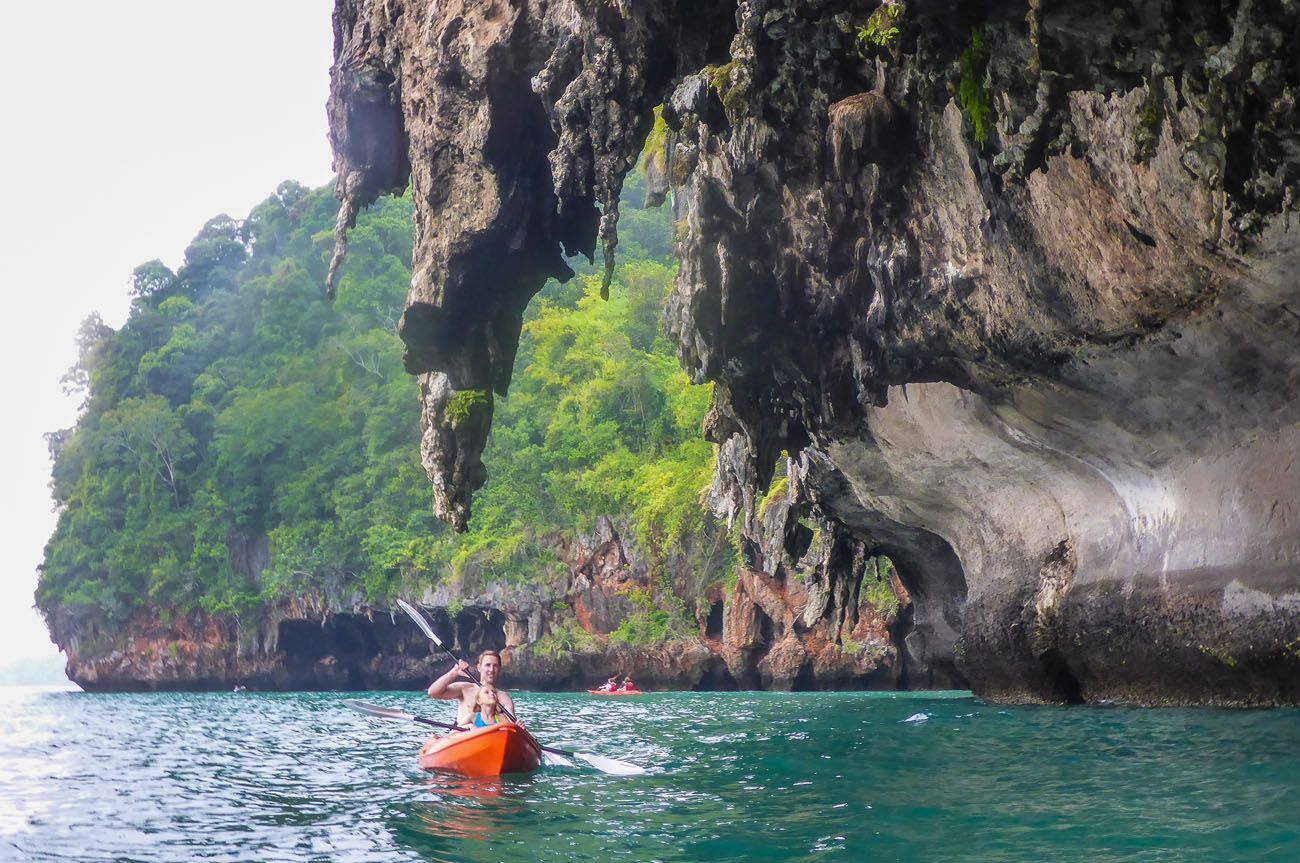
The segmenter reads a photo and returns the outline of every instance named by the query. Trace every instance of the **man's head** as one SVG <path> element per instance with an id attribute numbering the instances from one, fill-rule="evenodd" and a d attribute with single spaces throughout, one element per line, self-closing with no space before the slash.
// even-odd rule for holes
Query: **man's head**
<path id="1" fill-rule="evenodd" d="M 485 650 L 480 655 L 477 667 L 480 678 L 484 684 L 495 684 L 501 668 L 501 659 L 499 653 L 494 650 Z"/>

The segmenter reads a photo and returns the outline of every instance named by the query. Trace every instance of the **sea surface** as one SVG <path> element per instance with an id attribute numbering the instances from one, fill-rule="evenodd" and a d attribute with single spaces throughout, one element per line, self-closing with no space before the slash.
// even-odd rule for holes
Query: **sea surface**
<path id="1" fill-rule="evenodd" d="M 666 693 L 614 699 L 572 694 L 516 694 L 519 712 L 542 743 L 643 764 L 649 772 L 627 779 L 584 768 L 548 767 L 524 777 L 474 781 L 421 772 L 415 762 L 422 726 L 361 715 L 343 706 L 344 693 L 106 694 L 0 687 L 0 861 L 634 861 L 1300 861 L 1300 711 L 1147 710 L 1117 707 L 1017 708 L 985 703 L 965 693 Z M 363 693 L 365 700 L 445 721 L 452 718 L 452 705 L 407 692 Z"/>

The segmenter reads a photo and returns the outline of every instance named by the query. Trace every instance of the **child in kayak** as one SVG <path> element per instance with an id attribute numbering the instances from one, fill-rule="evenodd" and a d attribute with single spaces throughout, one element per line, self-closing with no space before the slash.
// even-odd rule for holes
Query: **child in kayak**
<path id="1" fill-rule="evenodd" d="M 623 680 L 621 690 L 624 691 L 631 691 L 635 689 L 633 682 L 630 676 L 625 676 Z"/>
<path id="2" fill-rule="evenodd" d="M 504 716 L 499 712 L 498 692 L 494 686 L 484 685 L 478 689 L 474 704 L 474 712 L 473 727 L 482 727 L 506 721 Z"/>

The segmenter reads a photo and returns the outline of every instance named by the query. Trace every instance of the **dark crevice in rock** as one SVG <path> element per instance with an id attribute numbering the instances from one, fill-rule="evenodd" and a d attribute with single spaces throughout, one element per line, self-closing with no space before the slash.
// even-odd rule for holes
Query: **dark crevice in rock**
<path id="1" fill-rule="evenodd" d="M 814 691 L 818 689 L 815 672 L 811 662 L 806 662 L 800 668 L 791 685 L 791 691 L 799 692 L 808 691 Z"/>
<path id="2" fill-rule="evenodd" d="M 759 606 L 755 604 L 754 609 L 754 615 L 759 635 L 763 646 L 760 650 L 760 655 L 773 645 L 776 628 L 774 623 L 770 616 Z"/>
<path id="3" fill-rule="evenodd" d="M 718 639 L 722 637 L 723 621 L 723 610 L 724 604 L 722 600 L 717 600 L 711 604 L 704 632 L 705 637 L 711 639 Z"/>
<path id="4" fill-rule="evenodd" d="M 1044 652 L 1038 657 L 1044 686 L 1042 697 L 1044 701 L 1070 704 L 1080 704 L 1084 701 L 1079 681 L 1071 671 L 1068 662 L 1059 650 L 1052 648 Z"/>
<path id="5" fill-rule="evenodd" d="M 692 687 L 694 691 L 735 691 L 741 687 L 728 669 L 726 662 L 721 657 L 713 657 L 702 667 L 700 680 Z"/>
<path id="6" fill-rule="evenodd" d="M 909 603 L 901 609 L 889 631 L 894 645 L 905 645 L 908 637 L 911 633 L 914 627 L 915 604 Z M 899 690 L 907 690 L 923 688 L 915 678 L 912 671 L 909 651 L 900 650 L 896 675 L 896 685 Z"/>
<path id="7" fill-rule="evenodd" d="M 1140 242 L 1152 248 L 1156 248 L 1158 244 L 1156 240 L 1148 234 L 1142 231 L 1126 220 L 1125 225 L 1131 235 Z"/>
<path id="8" fill-rule="evenodd" d="M 506 646 L 505 629 L 505 614 L 495 609 L 464 609 L 455 616 L 455 646 L 462 654 L 469 657 L 475 657 L 484 650 L 502 651 Z"/>

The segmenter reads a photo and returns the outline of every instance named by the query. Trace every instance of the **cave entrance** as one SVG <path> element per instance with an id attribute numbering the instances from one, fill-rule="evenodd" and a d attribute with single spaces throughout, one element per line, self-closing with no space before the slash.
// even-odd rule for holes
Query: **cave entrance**
<path id="1" fill-rule="evenodd" d="M 363 668 L 383 649 L 371 621 L 365 615 L 338 614 L 329 616 L 321 623 L 305 620 L 283 620 L 279 623 L 277 644 L 284 657 L 284 664 L 293 679 L 292 685 L 301 688 L 342 688 L 357 689 L 363 687 Z"/>
<path id="2" fill-rule="evenodd" d="M 1084 703 L 1078 679 L 1069 666 L 1063 654 L 1056 648 L 1050 648 L 1039 655 L 1040 670 L 1042 674 L 1043 688 L 1042 694 L 1045 700 L 1062 702 L 1069 705 L 1076 705 Z"/>
<path id="3" fill-rule="evenodd" d="M 704 637 L 707 639 L 722 639 L 723 628 L 724 600 L 718 600 L 711 604 L 709 613 L 706 622 Z"/>
<path id="4" fill-rule="evenodd" d="M 964 570 L 952 547 L 938 535 L 923 530 L 901 529 L 886 531 L 876 527 L 874 533 L 877 540 L 873 553 L 887 555 L 892 562 L 899 581 L 912 601 L 901 608 L 893 633 L 901 665 L 897 683 L 899 689 L 968 689 L 969 684 L 956 665 L 955 646 L 967 593 Z"/>
<path id="5" fill-rule="evenodd" d="M 692 687 L 693 691 L 701 692 L 708 691 L 736 691 L 740 688 L 737 680 L 731 674 L 724 660 L 718 655 L 708 660 L 702 667 L 702 674 L 698 682 Z"/>
<path id="6" fill-rule="evenodd" d="M 278 624 L 277 644 L 284 657 L 286 666 L 292 671 L 300 670 L 309 667 L 327 655 L 326 639 L 322 638 L 322 626 L 318 623 L 305 620 L 283 620 Z"/>
<path id="7" fill-rule="evenodd" d="M 791 685 L 791 691 L 797 692 L 814 691 L 818 689 L 816 676 L 812 661 L 807 661 L 802 664 Z"/>

